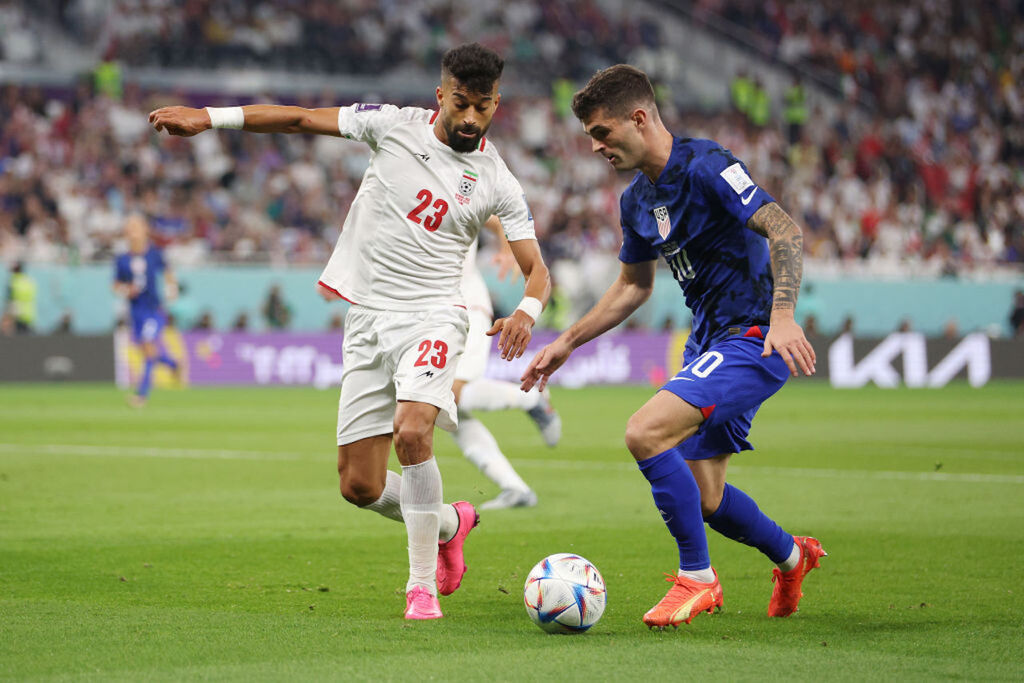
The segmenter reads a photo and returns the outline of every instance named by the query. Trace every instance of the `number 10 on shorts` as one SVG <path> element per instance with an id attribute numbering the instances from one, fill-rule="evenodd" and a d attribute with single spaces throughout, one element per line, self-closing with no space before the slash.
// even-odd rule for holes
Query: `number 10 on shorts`
<path id="1" fill-rule="evenodd" d="M 693 361 L 684 367 L 680 372 L 689 372 L 699 378 L 705 378 L 719 366 L 724 360 L 723 355 L 716 351 L 708 351 L 698 357 Z"/>
<path id="2" fill-rule="evenodd" d="M 418 350 L 420 354 L 413 367 L 423 367 L 429 365 L 439 369 L 443 369 L 447 362 L 448 346 L 444 341 L 438 340 L 423 340 L 419 345 Z M 432 351 L 437 352 L 430 356 Z"/>

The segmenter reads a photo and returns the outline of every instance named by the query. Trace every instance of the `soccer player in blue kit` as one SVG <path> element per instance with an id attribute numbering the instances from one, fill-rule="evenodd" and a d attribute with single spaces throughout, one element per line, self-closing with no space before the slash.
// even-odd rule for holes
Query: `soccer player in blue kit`
<path id="1" fill-rule="evenodd" d="M 177 373 L 178 363 L 168 355 L 159 339 L 167 320 L 162 309 L 158 281 L 162 275 L 166 295 L 172 299 L 177 291 L 176 281 L 172 272 L 167 266 L 161 250 L 149 243 L 147 219 L 137 214 L 126 218 L 124 229 L 129 251 L 116 257 L 114 289 L 116 293 L 128 299 L 133 341 L 141 347 L 144 357 L 144 367 L 137 389 L 130 399 L 133 405 L 140 407 L 145 404 L 151 387 L 153 371 L 157 363 L 164 363 Z"/>
<path id="2" fill-rule="evenodd" d="M 592 148 L 618 169 L 639 170 L 620 202 L 623 237 L 620 276 L 591 310 L 533 358 L 523 376 L 523 390 L 545 383 L 579 346 L 618 325 L 645 302 L 652 291 L 658 254 L 667 261 L 694 316 L 685 351 L 683 368 L 628 420 L 624 441 L 651 487 L 655 503 L 678 546 L 680 563 L 668 594 L 642 618 L 649 627 L 676 626 L 723 605 L 722 587 L 710 562 L 704 523 L 729 538 L 757 548 L 777 565 L 768 616 L 786 617 L 797 610 L 804 578 L 825 554 L 816 538 L 790 535 L 763 513 L 748 495 L 725 481 L 730 455 L 753 448 L 746 438 L 759 405 L 782 387 L 789 375 L 815 373 L 815 353 L 793 316 L 802 273 L 802 231 L 770 195 L 752 181 L 743 163 L 712 140 L 673 137 L 660 120 L 651 83 L 643 72 L 623 64 L 599 71 L 573 99 L 573 110 L 592 139 Z"/>

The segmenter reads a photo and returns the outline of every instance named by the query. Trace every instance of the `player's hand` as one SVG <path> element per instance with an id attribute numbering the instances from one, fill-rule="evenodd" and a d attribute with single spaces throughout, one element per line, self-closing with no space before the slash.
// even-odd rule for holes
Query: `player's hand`
<path id="1" fill-rule="evenodd" d="M 539 391 L 543 391 L 547 384 L 550 377 L 558 368 L 562 366 L 572 353 L 573 348 L 559 337 L 536 354 L 521 377 L 521 390 L 528 391 L 537 385 Z"/>
<path id="2" fill-rule="evenodd" d="M 149 113 L 148 120 L 157 132 L 165 130 L 171 135 L 189 137 L 212 128 L 212 124 L 208 113 L 205 109 L 199 109 L 181 106 L 162 107 Z"/>
<path id="3" fill-rule="evenodd" d="M 765 338 L 762 357 L 769 357 L 773 351 L 777 351 L 786 363 L 792 375 L 798 377 L 798 369 L 808 376 L 815 374 L 816 355 L 813 348 L 806 338 L 802 329 L 791 317 L 782 317 L 778 319 L 773 313 L 769 331 Z"/>
<path id="4" fill-rule="evenodd" d="M 491 329 L 486 332 L 489 337 L 500 333 L 498 344 L 498 348 L 501 353 L 501 359 L 512 360 L 521 356 L 525 350 L 532 336 L 532 328 L 535 322 L 531 317 L 521 310 L 516 310 L 510 316 L 496 320 Z"/>
<path id="5" fill-rule="evenodd" d="M 516 282 L 522 274 L 521 269 L 510 249 L 504 249 L 494 254 L 491 259 L 491 263 L 497 266 L 499 279 L 503 281 Z"/>

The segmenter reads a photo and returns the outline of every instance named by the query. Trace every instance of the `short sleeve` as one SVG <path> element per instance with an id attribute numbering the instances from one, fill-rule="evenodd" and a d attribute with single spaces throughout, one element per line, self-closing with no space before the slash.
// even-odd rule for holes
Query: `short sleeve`
<path id="1" fill-rule="evenodd" d="M 764 205 L 775 202 L 775 199 L 752 180 L 745 165 L 726 150 L 719 147 L 715 153 L 706 154 L 695 168 L 697 179 L 710 199 L 743 226 L 755 212 Z"/>
<path id="2" fill-rule="evenodd" d="M 619 260 L 624 263 L 639 263 L 658 259 L 658 252 L 650 243 L 639 235 L 631 226 L 634 215 L 631 203 L 627 201 L 627 193 L 624 193 L 620 201 L 620 219 L 623 236 L 622 243 L 619 254 Z"/>
<path id="3" fill-rule="evenodd" d="M 494 212 L 501 221 L 506 237 L 510 241 L 529 239 L 536 239 L 534 220 L 528 205 L 525 193 L 517 179 L 505 168 L 499 183 L 499 196 Z"/>
<path id="4" fill-rule="evenodd" d="M 356 103 L 349 106 L 339 108 L 338 127 L 342 137 L 367 143 L 376 148 L 378 141 L 394 126 L 408 121 L 421 120 L 428 122 L 433 113 L 429 110 L 413 107 L 399 107 L 389 104 Z"/>
<path id="5" fill-rule="evenodd" d="M 114 269 L 114 278 L 116 282 L 131 282 L 132 278 L 131 273 L 128 267 L 128 260 L 120 257 L 115 260 Z"/>

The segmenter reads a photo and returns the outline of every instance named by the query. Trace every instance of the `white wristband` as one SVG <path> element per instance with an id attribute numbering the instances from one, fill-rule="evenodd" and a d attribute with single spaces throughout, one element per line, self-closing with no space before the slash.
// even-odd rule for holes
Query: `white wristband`
<path id="1" fill-rule="evenodd" d="M 206 107 L 206 110 L 210 117 L 213 128 L 236 129 L 242 129 L 244 125 L 244 113 L 242 107 L 239 106 L 235 107 Z"/>
<path id="2" fill-rule="evenodd" d="M 522 311 L 532 318 L 535 322 L 539 319 L 544 307 L 541 301 L 532 297 L 524 297 L 519 304 L 516 309 Z"/>

